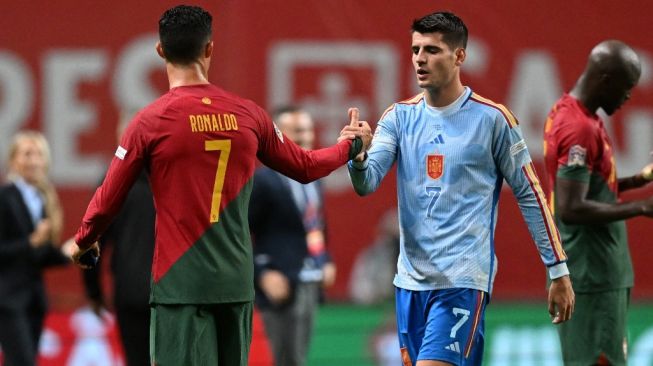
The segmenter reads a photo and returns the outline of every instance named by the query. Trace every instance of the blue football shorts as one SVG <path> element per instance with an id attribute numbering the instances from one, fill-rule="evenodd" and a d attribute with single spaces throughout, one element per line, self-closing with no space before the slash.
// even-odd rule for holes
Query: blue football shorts
<path id="1" fill-rule="evenodd" d="M 413 291 L 400 288 L 396 288 L 396 313 L 399 341 L 404 366 L 414 366 L 417 360 L 435 360 L 447 362 L 457 366 L 481 365 L 483 352 L 484 338 L 484 314 L 488 296 L 486 292 L 472 289 L 460 288 L 423 291 Z"/>

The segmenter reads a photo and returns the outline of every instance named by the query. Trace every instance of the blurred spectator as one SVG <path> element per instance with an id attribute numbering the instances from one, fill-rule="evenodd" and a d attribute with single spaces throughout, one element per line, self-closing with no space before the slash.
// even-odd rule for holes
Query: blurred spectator
<path id="1" fill-rule="evenodd" d="M 377 237 L 371 245 L 361 251 L 353 266 L 350 281 L 350 298 L 355 303 L 368 305 L 392 299 L 394 294 L 392 283 L 396 270 L 396 265 L 399 252 L 399 229 L 397 213 L 397 208 L 387 210 L 377 226 Z"/>
<path id="2" fill-rule="evenodd" d="M 35 365 L 38 352 L 38 345 L 47 308 L 47 304 L 42 272 L 45 267 L 66 264 L 71 260 L 58 248 L 63 222 L 63 217 L 57 194 L 47 175 L 50 159 L 48 143 L 40 133 L 33 131 L 23 131 L 15 134 L 9 150 L 9 168 L 8 183 L 0 188 L 0 346 L 2 346 L 6 366 L 26 366 Z"/>
<path id="3" fill-rule="evenodd" d="M 270 341 L 277 366 L 292 366 L 305 365 L 315 316 L 323 286 L 331 286 L 335 280 L 336 268 L 326 250 L 325 244 L 322 188 L 319 182 L 301 184 L 266 167 L 261 167 L 255 173 L 249 213 L 250 228 L 254 239 L 255 280 L 256 302 L 261 312 L 267 334 Z M 311 149 L 314 141 L 314 125 L 309 113 L 295 107 L 283 107 L 272 115 L 281 132 L 304 149 Z"/>
<path id="4" fill-rule="evenodd" d="M 110 264 L 113 277 L 113 303 L 116 313 L 120 335 L 128 366 L 143 365 L 150 365 L 149 348 L 149 336 L 150 314 L 149 303 L 151 268 L 154 246 L 155 210 L 146 172 L 142 171 L 139 177 L 131 188 L 119 214 L 99 241 L 105 249 L 108 245 L 113 247 Z M 101 284 L 101 260 L 97 266 L 83 272 L 87 295 L 91 302 L 91 306 L 98 317 L 102 318 L 102 312 L 106 306 Z M 117 131 L 117 136 L 119 141 L 134 113 L 123 113 Z"/>

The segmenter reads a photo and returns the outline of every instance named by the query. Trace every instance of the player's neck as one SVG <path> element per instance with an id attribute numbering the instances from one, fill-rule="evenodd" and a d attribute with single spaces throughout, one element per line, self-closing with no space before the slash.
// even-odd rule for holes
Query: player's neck
<path id="1" fill-rule="evenodd" d="M 591 114 L 595 114 L 600 106 L 600 103 L 592 97 L 592 93 L 588 91 L 586 86 L 581 83 L 577 83 L 572 89 L 569 93 L 569 95 L 578 100 Z"/>
<path id="2" fill-rule="evenodd" d="M 449 105 L 458 99 L 465 90 L 459 79 L 449 85 L 443 88 L 437 89 L 425 88 L 425 100 L 428 105 L 434 107 L 444 107 Z"/>
<path id="3" fill-rule="evenodd" d="M 584 72 L 569 93 L 569 95 L 578 100 L 590 113 L 595 114 L 599 108 L 600 104 L 596 97 L 592 97 L 597 94 L 594 91 L 595 87 L 593 87 L 589 81 L 593 79 L 591 77 L 587 77 Z"/>
<path id="4" fill-rule="evenodd" d="M 166 70 L 170 89 L 176 87 L 193 85 L 204 84 L 208 84 L 207 68 L 198 62 L 187 65 L 181 65 L 169 63 L 166 63 Z"/>

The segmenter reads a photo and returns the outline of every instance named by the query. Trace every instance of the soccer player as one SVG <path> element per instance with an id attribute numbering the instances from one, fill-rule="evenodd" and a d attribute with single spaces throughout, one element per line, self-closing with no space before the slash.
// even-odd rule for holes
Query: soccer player
<path id="1" fill-rule="evenodd" d="M 497 265 L 494 249 L 494 232 L 497 216 L 497 203 L 504 178 L 513 190 L 534 241 L 553 281 L 549 290 L 549 310 L 556 324 L 570 319 L 573 310 L 574 296 L 565 262 L 567 258 L 561 243 L 516 119 L 506 107 L 479 96 L 460 82 L 460 69 L 466 58 L 467 29 L 461 19 L 449 12 L 437 12 L 414 21 L 412 28 L 412 60 L 418 84 L 425 92 L 393 105 L 380 118 L 369 154 L 361 153 L 349 166 L 351 180 L 357 193 L 363 195 L 373 192 L 394 163 L 398 165 L 397 182 L 401 238 L 397 272 L 394 278 L 398 332 L 404 365 L 430 366 L 441 365 L 480 365 L 482 360 L 485 306 L 491 293 Z"/>
<path id="2" fill-rule="evenodd" d="M 158 365 L 246 365 L 251 337 L 252 302 L 254 297 L 252 252 L 247 221 L 247 211 L 256 159 L 298 181 L 308 182 L 324 176 L 345 163 L 371 141 L 370 126 L 351 127 L 349 136 L 335 145 L 321 150 L 306 151 L 284 137 L 264 111 L 255 104 L 210 84 L 207 76 L 213 49 L 210 13 L 199 7 L 177 6 L 164 12 L 159 21 L 159 38 L 156 49 L 165 62 L 170 88 L 168 92 L 136 115 L 126 130 L 102 184 L 93 196 L 74 241 L 79 246 L 73 257 L 76 262 L 89 250 L 100 253 L 96 241 L 117 213 L 130 188 L 144 166 L 148 171 L 156 209 L 156 242 L 152 268 L 151 311 L 151 363 Z M 357 136 L 362 137 L 362 144 L 351 142 Z"/>
<path id="3" fill-rule="evenodd" d="M 633 271 L 627 242 L 625 219 L 642 215 L 653 217 L 653 199 L 624 203 L 619 201 L 619 194 L 626 190 L 642 187 L 653 179 L 650 164 L 635 176 L 618 179 L 612 144 L 601 119 L 596 113 L 599 107 L 610 116 L 629 99 L 631 90 L 639 80 L 641 68 L 638 56 L 630 47 L 619 41 L 603 41 L 591 51 L 585 70 L 569 93 L 562 96 L 552 108 L 545 125 L 545 161 L 550 190 L 549 201 L 561 234 L 565 249 L 569 256 L 568 265 L 576 293 L 576 317 L 558 328 L 565 365 L 626 365 L 626 316 L 630 292 L 633 285 Z"/>

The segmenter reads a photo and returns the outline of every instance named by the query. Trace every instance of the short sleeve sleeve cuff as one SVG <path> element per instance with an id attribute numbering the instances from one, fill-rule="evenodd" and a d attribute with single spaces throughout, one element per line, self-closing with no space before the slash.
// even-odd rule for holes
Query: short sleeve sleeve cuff
<path id="1" fill-rule="evenodd" d="M 549 267 L 548 266 L 548 271 L 550 279 L 556 279 L 562 277 L 566 275 L 569 275 L 569 271 L 567 266 L 565 262 L 562 262 Z"/>
<path id="2" fill-rule="evenodd" d="M 557 177 L 565 179 L 589 183 L 590 179 L 590 171 L 586 166 L 564 165 L 559 167 L 557 173 Z"/>

